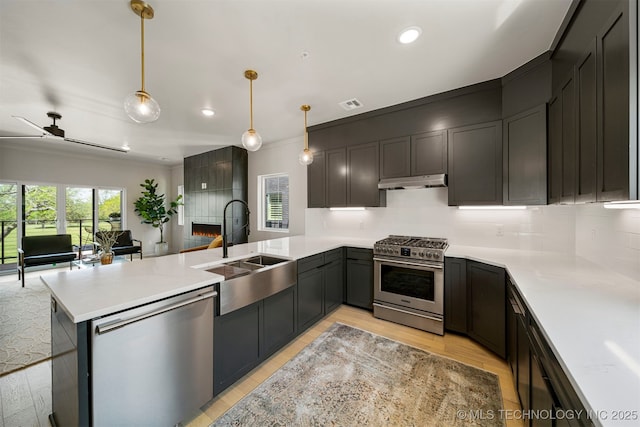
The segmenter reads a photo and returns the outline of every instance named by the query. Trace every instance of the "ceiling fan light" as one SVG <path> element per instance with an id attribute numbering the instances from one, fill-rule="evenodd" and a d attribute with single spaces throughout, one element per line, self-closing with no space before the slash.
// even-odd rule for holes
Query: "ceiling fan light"
<path id="1" fill-rule="evenodd" d="M 141 91 L 137 91 L 132 93 L 125 98 L 124 107 L 126 114 L 133 120 L 138 123 L 150 123 L 156 121 L 159 117 L 161 111 L 159 105 L 156 100 L 151 97 L 147 92 Z"/>
<path id="2" fill-rule="evenodd" d="M 313 153 L 308 149 L 306 148 L 300 153 L 299 158 L 299 163 L 306 166 L 309 165 L 313 162 Z"/>
<path id="3" fill-rule="evenodd" d="M 242 143 L 245 149 L 249 151 L 255 151 L 259 150 L 262 144 L 262 139 L 260 135 L 253 129 L 249 129 L 243 133 L 242 138 Z"/>

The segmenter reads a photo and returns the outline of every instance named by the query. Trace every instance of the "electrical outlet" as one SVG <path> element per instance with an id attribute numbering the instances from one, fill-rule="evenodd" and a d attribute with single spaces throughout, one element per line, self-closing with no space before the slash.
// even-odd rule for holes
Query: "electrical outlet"
<path id="1" fill-rule="evenodd" d="M 496 230 L 496 236 L 499 237 L 503 237 L 504 235 L 503 226 L 501 225 L 497 225 Z"/>
<path id="2" fill-rule="evenodd" d="M 202 190 L 206 190 L 207 188 L 207 184 L 208 183 L 205 182 L 201 183 L 201 188 Z"/>

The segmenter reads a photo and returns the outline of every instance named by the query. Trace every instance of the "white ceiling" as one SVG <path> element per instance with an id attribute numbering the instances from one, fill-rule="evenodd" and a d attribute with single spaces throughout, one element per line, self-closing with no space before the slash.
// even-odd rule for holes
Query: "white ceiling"
<path id="1" fill-rule="evenodd" d="M 310 104 L 309 126 L 503 76 L 548 49 L 572 0 L 150 0 L 156 18 L 145 22 L 146 90 L 159 102 L 162 110 L 159 120 L 150 124 L 136 124 L 125 115 L 122 104 L 126 95 L 140 89 L 140 19 L 131 11 L 128 0 L 0 0 L 0 135 L 32 135 L 34 130 L 10 116 L 23 116 L 42 126 L 50 124 L 45 112 L 55 110 L 63 115 L 59 125 L 69 137 L 116 147 L 128 142 L 131 153 L 114 155 L 179 163 L 184 157 L 232 144 L 239 145 L 241 135 L 249 126 L 249 81 L 244 78 L 244 69 L 255 69 L 260 76 L 254 83 L 254 126 L 266 143 L 302 136 L 303 116 L 299 105 Z M 3 144 L 41 145 L 107 155 L 108 151 L 52 140 L 0 140 Z M 422 37 L 412 45 L 400 45 L 395 39 L 401 29 L 414 25 L 422 27 Z M 364 108 L 347 113 L 337 103 L 355 97 L 364 104 Z M 216 115 L 208 119 L 199 112 L 204 107 L 214 108 Z"/>

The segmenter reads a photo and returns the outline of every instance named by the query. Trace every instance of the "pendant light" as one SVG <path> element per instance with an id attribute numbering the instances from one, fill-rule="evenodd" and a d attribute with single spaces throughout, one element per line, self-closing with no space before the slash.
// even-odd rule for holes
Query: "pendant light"
<path id="1" fill-rule="evenodd" d="M 125 111 L 130 118 L 138 123 L 148 123 L 156 121 L 160 114 L 160 107 L 156 100 L 152 98 L 150 94 L 145 91 L 144 46 L 144 23 L 145 19 L 152 19 L 154 15 L 153 7 L 141 0 L 130 0 L 130 7 L 136 15 L 140 16 L 141 20 L 141 90 L 132 93 L 125 98 L 124 105 Z"/>
<path id="2" fill-rule="evenodd" d="M 307 112 L 311 109 L 310 105 L 304 104 L 300 108 L 304 113 L 304 149 L 299 156 L 299 160 L 300 164 L 305 165 L 310 165 L 313 161 L 313 153 L 309 150 L 308 145 L 307 119 Z"/>
<path id="3" fill-rule="evenodd" d="M 253 80 L 257 80 L 258 76 L 257 72 L 253 70 L 246 70 L 244 74 L 245 78 L 250 81 L 250 127 L 247 131 L 243 133 L 242 138 L 242 143 L 244 147 L 249 151 L 256 151 L 261 148 L 262 143 L 262 139 L 260 135 L 253 129 L 253 110 L 252 87 Z"/>

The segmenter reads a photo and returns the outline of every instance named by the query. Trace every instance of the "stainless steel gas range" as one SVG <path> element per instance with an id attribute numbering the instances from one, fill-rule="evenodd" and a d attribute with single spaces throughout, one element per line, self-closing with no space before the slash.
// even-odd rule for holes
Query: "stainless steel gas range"
<path id="1" fill-rule="evenodd" d="M 440 238 L 414 237 L 392 235 L 375 243 L 374 248 L 374 316 L 441 335 L 443 335 L 444 277 L 444 253 L 448 245 L 447 240 Z"/>

